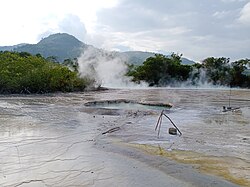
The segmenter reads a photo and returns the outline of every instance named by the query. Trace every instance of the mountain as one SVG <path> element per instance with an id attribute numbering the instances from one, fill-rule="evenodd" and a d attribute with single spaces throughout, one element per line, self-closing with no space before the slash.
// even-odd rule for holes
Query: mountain
<path id="1" fill-rule="evenodd" d="M 192 65 L 196 63 L 196 62 L 183 57 L 184 58 L 181 58 L 183 66 L 184 65 Z"/>
<path id="2" fill-rule="evenodd" d="M 46 58 L 51 56 L 55 57 L 57 61 L 62 62 L 66 59 L 71 59 L 78 58 L 84 50 L 90 46 L 80 41 L 73 36 L 65 33 L 56 33 L 58 34 L 53 34 L 47 37 L 42 39 L 41 41 L 36 44 L 22 44 L 11 46 L 6 46 L 0 47 L 0 51 L 11 51 L 26 52 L 30 53 L 34 55 L 39 54 Z M 156 54 L 152 52 L 132 51 L 128 51 L 126 52 L 115 52 L 115 57 L 121 57 L 122 59 L 126 59 L 127 64 L 141 65 L 146 59 L 155 55 Z M 191 64 L 196 63 L 185 58 L 182 58 L 182 64 Z M 104 51 L 101 49 L 91 47 L 98 51 Z"/>
<path id="3" fill-rule="evenodd" d="M 127 63 L 130 64 L 138 65 L 142 65 L 143 63 L 147 58 L 155 56 L 156 53 L 150 52 L 134 51 L 129 51 L 125 52 L 121 52 L 120 55 L 121 56 L 126 59 L 127 59 Z M 195 62 L 190 60 L 186 58 L 181 58 L 182 62 L 182 64 L 187 65 L 191 65 L 195 63 Z M 171 55 L 167 55 L 165 56 L 169 56 Z"/>
<path id="4" fill-rule="evenodd" d="M 128 51 L 126 52 L 120 52 L 119 55 L 120 56 L 123 58 L 127 59 L 127 62 L 128 64 L 141 65 L 147 58 L 152 57 L 156 54 L 151 52 L 134 51 Z"/>
<path id="5" fill-rule="evenodd" d="M 76 58 L 80 56 L 82 52 L 88 45 L 80 41 L 73 36 L 65 33 L 57 33 L 59 34 L 54 34 L 42 39 L 41 41 L 36 44 L 28 44 L 15 48 L 15 51 L 22 52 L 28 52 L 34 55 L 39 53 L 44 57 L 46 58 L 52 56 L 56 57 L 56 58 L 59 62 L 63 62 L 65 58 L 66 59 L 71 58 L 71 59 Z"/>
<path id="6" fill-rule="evenodd" d="M 11 46 L 0 46 L 0 51 L 12 51 L 16 48 L 26 45 L 24 42 L 23 44 L 19 44 Z"/>

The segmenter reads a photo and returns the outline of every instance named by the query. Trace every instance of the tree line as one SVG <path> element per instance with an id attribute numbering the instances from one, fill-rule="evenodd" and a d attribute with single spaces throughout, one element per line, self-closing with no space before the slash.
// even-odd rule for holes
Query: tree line
<path id="1" fill-rule="evenodd" d="M 91 84 L 89 80 L 85 78 L 80 78 L 78 73 L 69 69 L 69 68 L 63 65 L 56 63 L 52 62 L 48 59 L 43 58 L 40 54 L 32 55 L 26 52 L 18 52 L 0 51 L 0 93 L 3 94 L 18 93 L 16 94 L 39 93 L 64 92 L 79 91 L 83 91 L 87 86 Z"/>
<path id="2" fill-rule="evenodd" d="M 231 62 L 229 58 L 222 57 L 218 58 L 211 57 L 204 59 L 201 63 L 197 63 L 192 65 L 183 65 L 181 62 L 181 55 L 180 55 L 174 53 L 169 56 L 158 54 L 145 60 L 143 64 L 139 66 L 129 65 L 129 70 L 127 74 L 129 76 L 131 76 L 133 81 L 139 83 L 142 81 L 146 81 L 151 86 L 161 86 L 174 85 L 185 82 L 186 85 L 190 85 L 197 86 L 201 82 L 205 82 L 213 85 L 228 86 L 235 87 L 250 88 L 250 59 L 242 59 L 237 61 Z"/>
<path id="3" fill-rule="evenodd" d="M 132 77 L 132 81 L 139 83 L 143 81 L 147 82 L 150 86 L 174 86 L 184 82 L 187 85 L 199 86 L 199 82 L 208 83 L 214 85 L 229 86 L 233 87 L 250 88 L 250 59 L 242 59 L 231 63 L 229 58 L 222 57 L 218 58 L 211 57 L 204 59 L 201 63 L 197 63 L 192 65 L 183 65 L 181 62 L 182 55 L 173 53 L 169 56 L 158 54 L 145 60 L 142 65 L 137 66 L 133 65 L 128 65 L 128 71 L 126 75 Z M 26 52 L 18 52 L 0 51 L 0 94 L 10 94 L 15 93 L 19 94 L 36 93 L 67 92 L 78 91 L 84 91 L 87 87 L 91 87 L 95 80 L 91 80 L 86 77 L 82 78 L 80 77 L 78 59 L 65 59 L 62 64 L 57 63 L 51 58 L 43 58 L 40 54 L 32 55 Z"/>

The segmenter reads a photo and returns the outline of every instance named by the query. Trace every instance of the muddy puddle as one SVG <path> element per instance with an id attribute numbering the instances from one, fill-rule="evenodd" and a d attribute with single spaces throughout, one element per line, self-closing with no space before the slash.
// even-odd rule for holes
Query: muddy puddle
<path id="1" fill-rule="evenodd" d="M 116 89 L 96 92 L 23 96 L 0 96 L 0 186 L 75 186 L 79 185 L 94 186 L 113 186 L 114 182 L 118 186 L 244 186 L 250 186 L 250 90 L 231 90 L 230 106 L 241 108 L 237 111 L 223 112 L 223 106 L 229 106 L 229 90 L 225 89 L 125 89 Z M 168 134 L 168 128 L 173 127 L 167 118 L 163 118 L 159 138 L 155 129 L 156 123 L 162 109 L 174 122 L 182 132 L 182 136 L 175 136 Z M 159 104 L 168 104 L 173 107 L 164 107 Z M 85 105 L 95 101 L 95 105 Z"/>

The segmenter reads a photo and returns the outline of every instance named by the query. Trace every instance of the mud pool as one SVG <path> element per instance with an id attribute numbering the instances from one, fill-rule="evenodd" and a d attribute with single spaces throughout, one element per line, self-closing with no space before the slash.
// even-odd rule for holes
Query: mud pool
<path id="1" fill-rule="evenodd" d="M 222 107 L 229 105 L 229 90 L 225 89 L 129 89 L 116 89 L 103 91 L 65 94 L 0 96 L 0 186 L 81 186 L 250 186 L 250 90 L 232 90 L 230 106 L 240 107 L 240 111 L 230 112 L 222 112 Z M 141 105 L 137 103 L 171 103 L 172 108 L 166 108 L 165 112 L 175 123 L 184 135 L 174 136 L 168 134 L 168 128 L 173 126 L 164 117 L 159 138 L 154 129 L 162 107 Z M 88 102 L 104 101 L 107 100 L 132 100 L 138 102 L 131 105 L 124 103 L 117 105 L 97 105 L 93 107 L 84 105 Z M 113 128 L 117 130 L 102 134 Z"/>

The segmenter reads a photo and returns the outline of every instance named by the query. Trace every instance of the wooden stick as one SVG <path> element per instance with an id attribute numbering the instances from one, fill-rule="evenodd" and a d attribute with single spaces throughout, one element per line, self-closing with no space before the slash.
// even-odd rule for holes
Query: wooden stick
<path id="1" fill-rule="evenodd" d="M 160 134 L 160 130 L 161 128 L 163 115 L 168 119 L 177 130 L 180 134 L 180 137 L 182 135 L 181 131 L 179 129 L 171 119 L 171 118 L 164 113 L 164 111 L 163 109 L 159 117 L 158 118 L 157 123 L 155 128 L 155 132 L 158 128 L 158 138 Z"/>
<path id="2" fill-rule="evenodd" d="M 157 130 L 161 117 L 162 119 L 163 110 L 158 118 L 157 125 L 156 123 L 155 132 Z"/>
<path id="3" fill-rule="evenodd" d="M 160 123 L 159 123 L 158 136 L 159 138 L 160 132 L 160 131 L 162 123 L 162 117 L 163 115 L 161 113 Z"/>
<path id="4" fill-rule="evenodd" d="M 120 127 L 116 127 L 109 129 L 109 130 L 102 133 L 102 135 L 109 133 L 110 133 L 120 130 Z"/>
<path id="5" fill-rule="evenodd" d="M 167 117 L 172 124 L 178 131 L 180 134 L 181 136 L 182 134 L 181 132 L 178 128 L 170 118 L 171 117 L 169 117 L 165 114 L 163 113 L 164 116 Z"/>

